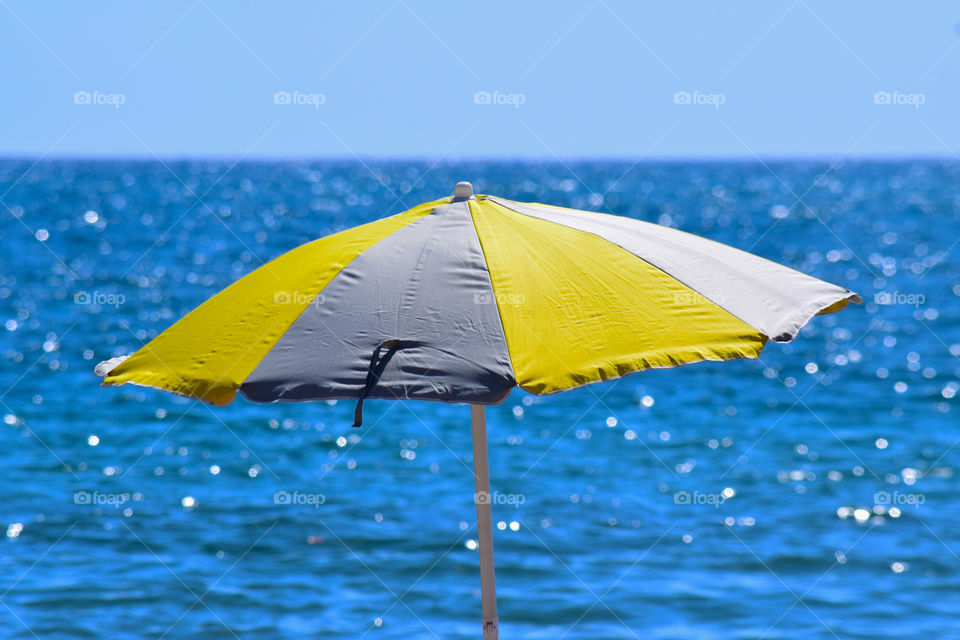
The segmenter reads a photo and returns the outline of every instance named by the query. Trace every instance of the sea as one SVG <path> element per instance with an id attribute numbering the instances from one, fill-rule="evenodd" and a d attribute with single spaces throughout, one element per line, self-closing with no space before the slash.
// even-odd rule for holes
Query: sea
<path id="1" fill-rule="evenodd" d="M 101 388 L 93 367 L 102 360 L 132 352 L 213 294 L 264 263 L 307 241 L 448 195 L 458 180 L 471 180 L 478 193 L 623 215 L 706 236 L 854 290 L 864 299 L 841 313 L 814 318 L 791 344 L 768 344 L 759 359 L 654 370 L 556 395 L 537 398 L 518 389 L 487 413 L 500 635 L 506 639 L 960 639 L 960 242 L 960 163 L 954 160 L 556 161 L 289 160 L 278 161 L 7 158 L 0 168 L 0 638 L 479 639 L 480 593 L 469 407 L 439 403 L 367 401 L 363 428 L 351 428 L 354 405 L 348 402 L 254 404 L 242 398 L 223 408 L 141 387 Z"/>

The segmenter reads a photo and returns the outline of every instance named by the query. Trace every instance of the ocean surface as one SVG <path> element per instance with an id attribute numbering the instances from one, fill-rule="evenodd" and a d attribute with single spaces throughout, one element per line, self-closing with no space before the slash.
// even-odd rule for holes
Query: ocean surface
<path id="1" fill-rule="evenodd" d="M 668 225 L 733 245 L 860 292 L 865 304 L 816 319 L 789 345 L 768 344 L 760 359 L 646 372 L 543 399 L 518 391 L 488 413 L 501 638 L 543 639 L 709 639 L 960 638 L 960 398 L 960 163 L 950 161 L 709 163 L 549 162 L 420 162 L 44 161 L 0 160 L 0 528 L 0 638 L 51 638 L 479 638 L 480 600 L 468 407 L 420 402 L 367 402 L 364 427 L 351 430 L 353 403 L 253 404 L 242 398 L 222 409 L 138 387 L 100 389 L 92 368 L 101 360 L 131 352 L 233 280 L 301 243 L 450 194 L 456 180 L 471 179 L 480 193 L 614 213 Z"/>

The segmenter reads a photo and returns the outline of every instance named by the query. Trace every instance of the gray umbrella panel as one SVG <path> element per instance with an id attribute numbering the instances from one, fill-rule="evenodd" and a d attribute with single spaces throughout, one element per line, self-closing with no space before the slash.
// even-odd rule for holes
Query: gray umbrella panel
<path id="1" fill-rule="evenodd" d="M 243 383 L 240 390 L 251 400 L 264 402 L 332 398 L 405 398 L 493 404 L 502 402 L 516 383 L 487 267 L 467 202 L 455 202 L 444 205 L 387 237 L 354 259 L 323 289 Z"/>

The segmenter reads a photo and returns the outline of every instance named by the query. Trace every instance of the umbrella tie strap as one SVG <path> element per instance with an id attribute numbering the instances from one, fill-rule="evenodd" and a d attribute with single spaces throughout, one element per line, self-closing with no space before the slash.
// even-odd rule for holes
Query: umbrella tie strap
<path id="1" fill-rule="evenodd" d="M 358 399 L 356 407 L 353 427 L 360 427 L 362 423 L 362 407 L 363 401 L 378 382 L 382 373 L 389 361 L 399 349 L 422 345 L 419 341 L 392 339 L 383 342 L 372 352 L 367 375 L 364 387 Z"/>

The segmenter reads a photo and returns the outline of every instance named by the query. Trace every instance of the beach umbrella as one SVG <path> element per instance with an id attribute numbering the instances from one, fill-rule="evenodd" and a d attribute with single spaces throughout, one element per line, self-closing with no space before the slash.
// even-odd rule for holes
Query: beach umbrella
<path id="1" fill-rule="evenodd" d="M 851 291 L 728 246 L 667 227 L 623 217 L 474 194 L 470 182 L 457 183 L 454 195 L 304 244 L 253 271 L 205 302 L 129 357 L 117 358 L 97 365 L 105 387 L 130 383 L 166 390 L 217 405 L 228 405 L 239 392 L 254 402 L 348 399 L 357 401 L 354 426 L 360 426 L 364 398 L 417 399 L 470 404 L 472 427 L 484 639 L 498 637 L 484 405 L 500 404 L 516 385 L 534 395 L 550 394 L 644 370 L 697 362 L 757 358 L 767 341 L 789 342 L 813 316 L 838 311 L 860 298 Z"/>

